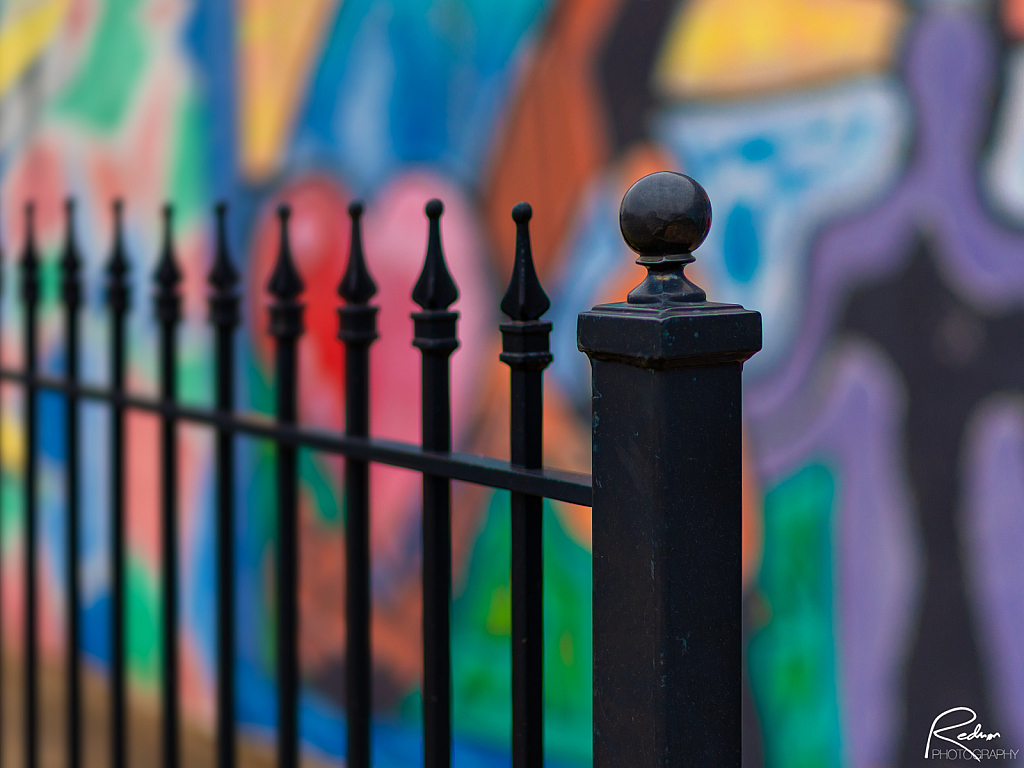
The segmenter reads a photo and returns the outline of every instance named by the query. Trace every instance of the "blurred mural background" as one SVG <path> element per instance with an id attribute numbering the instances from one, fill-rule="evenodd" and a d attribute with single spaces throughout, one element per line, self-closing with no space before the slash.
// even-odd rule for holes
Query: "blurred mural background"
<path id="1" fill-rule="evenodd" d="M 274 205 L 291 201 L 295 253 L 307 283 L 300 400 L 305 423 L 342 427 L 342 365 L 333 294 L 347 256 L 347 202 L 366 198 L 365 243 L 379 293 L 381 338 L 373 348 L 373 431 L 380 436 L 418 442 L 417 352 L 411 347 L 410 292 L 425 249 L 424 201 L 441 196 L 446 254 L 461 291 L 461 348 L 452 359 L 457 442 L 460 449 L 507 456 L 507 368 L 498 361 L 498 310 L 513 256 L 512 204 L 533 203 L 534 254 L 553 305 L 555 361 L 547 376 L 546 456 L 556 466 L 589 470 L 589 364 L 575 348 L 576 313 L 623 296 L 641 277 L 617 231 L 617 205 L 626 187 L 644 173 L 668 167 L 695 176 L 711 194 L 716 220 L 692 273 L 713 299 L 739 302 L 764 313 L 765 349 L 746 366 L 747 473 L 744 511 L 745 765 L 777 767 L 917 765 L 931 720 L 947 707 L 970 706 L 1007 749 L 1024 746 L 1024 224 L 1024 2 L 856 0 L 325 0 L 1 0 L 0 5 L 0 233 L 9 266 L 23 243 L 22 202 L 34 198 L 45 248 L 43 366 L 63 370 L 55 258 L 63 236 L 62 199 L 75 195 L 90 284 L 82 366 L 89 381 L 106 381 L 106 337 L 99 276 L 110 246 L 110 199 L 124 195 L 135 280 L 130 387 L 141 394 L 157 391 L 149 281 L 159 248 L 159 204 L 175 202 L 186 311 L 179 385 L 186 401 L 212 401 L 204 277 L 211 261 L 212 202 L 230 201 L 232 250 L 246 272 L 242 402 L 269 413 L 272 390 L 265 284 L 275 252 Z M 509 721 L 508 496 L 457 484 L 454 514 L 454 717 L 459 765 L 508 765 Z M 372 522 L 377 764 L 406 765 L 419 761 L 419 480 L 415 474 L 376 468 Z M 343 756 L 345 642 L 339 461 L 302 455 L 301 654 L 307 682 L 301 726 L 309 748 Z M 575 767 L 591 760 L 590 512 L 552 503 L 545 522 L 547 745 L 552 764 Z M 273 515 L 268 446 L 243 440 L 239 525 L 239 712 L 246 734 L 271 739 L 274 720 L 272 619 Z M 214 687 L 214 550 L 210 434 L 182 429 L 183 675 L 181 683 L 193 728 L 210 728 Z M 129 416 L 130 660 L 134 686 L 153 695 L 159 684 L 157 421 Z M 84 414 L 85 644 L 91 663 L 102 670 L 109 651 L 104 409 L 90 405 Z M 63 622 L 62 402 L 42 397 L 43 638 L 56 659 Z M 21 645 L 21 392 L 4 385 L 2 423 L 3 633 L 8 652 Z M 2 353 L 7 364 L 21 359 L 16 279 L 4 280 Z"/>

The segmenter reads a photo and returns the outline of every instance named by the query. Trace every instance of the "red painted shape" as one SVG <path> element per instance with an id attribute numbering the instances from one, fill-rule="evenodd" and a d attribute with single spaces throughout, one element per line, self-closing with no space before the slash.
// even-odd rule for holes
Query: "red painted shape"
<path id="1" fill-rule="evenodd" d="M 299 395 L 300 421 L 324 428 L 337 429 L 343 427 L 343 358 L 341 345 L 337 338 L 337 309 L 342 303 L 335 292 L 347 259 L 350 224 L 347 212 L 350 195 L 337 182 L 322 176 L 306 176 L 284 187 L 273 203 L 262 211 L 256 226 L 253 250 L 248 269 L 247 302 L 253 310 L 250 332 L 263 370 L 270 374 L 273 369 L 274 340 L 268 333 L 269 316 L 267 309 L 270 299 L 266 287 L 278 254 L 280 237 L 276 208 L 279 202 L 287 202 L 292 208 L 290 231 L 293 256 L 306 287 L 301 299 L 305 304 L 305 331 L 300 341 Z"/>

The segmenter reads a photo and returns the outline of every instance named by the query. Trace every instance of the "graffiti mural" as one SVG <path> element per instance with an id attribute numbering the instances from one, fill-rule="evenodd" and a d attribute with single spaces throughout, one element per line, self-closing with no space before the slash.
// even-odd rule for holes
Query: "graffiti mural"
<path id="1" fill-rule="evenodd" d="M 336 336 L 336 287 L 347 255 L 349 201 L 365 199 L 364 241 L 379 293 L 381 337 L 372 348 L 372 432 L 384 438 L 419 441 L 410 293 L 426 246 L 425 200 L 441 197 L 446 257 L 460 288 L 460 350 L 452 357 L 454 440 L 459 449 L 507 457 L 508 372 L 499 359 L 498 309 L 513 259 L 512 204 L 531 201 L 536 267 L 552 300 L 554 362 L 546 378 L 545 456 L 551 465 L 589 471 L 589 367 L 575 345 L 576 313 L 622 297 L 641 277 L 617 231 L 617 207 L 625 188 L 643 174 L 668 167 L 697 177 L 711 196 L 716 219 L 692 272 L 714 300 L 741 302 L 764 316 L 764 349 L 746 367 L 744 530 L 744 764 L 777 768 L 917 765 L 933 718 L 948 707 L 968 706 L 1012 749 L 1024 748 L 1024 501 L 1024 3 L 1019 0 L 360 0 L 234 0 L 3 0 L 0 4 L 0 243 L 10 266 L 24 241 L 23 201 L 34 200 L 44 257 L 41 364 L 50 373 L 63 371 L 56 258 L 64 233 L 63 199 L 72 194 L 90 289 L 83 317 L 83 377 L 104 384 L 108 359 L 100 273 L 110 249 L 112 199 L 124 197 L 133 280 L 129 389 L 154 395 L 157 385 L 150 279 L 159 253 L 161 204 L 173 201 L 185 307 L 178 386 L 184 401 L 211 403 L 211 342 L 205 308 L 215 200 L 229 202 L 231 247 L 246 276 L 239 401 L 268 414 L 274 402 L 266 284 L 276 247 L 274 207 L 292 203 L 295 258 L 308 286 L 299 378 L 302 422 L 343 428 L 343 360 Z M 456 483 L 453 513 L 453 680 L 455 759 L 462 765 L 507 765 L 511 729 L 508 495 Z M 420 759 L 419 478 L 401 470 L 374 468 L 370 475 L 376 764 L 405 765 Z M 310 749 L 344 756 L 344 550 L 340 460 L 306 452 L 300 456 L 302 733 Z M 553 765 L 591 762 L 590 510 L 550 502 L 545 515 L 546 746 Z M 272 447 L 241 440 L 238 525 L 239 717 L 250 738 L 273 738 L 274 702 Z M 198 427 L 181 430 L 182 690 L 192 724 L 212 722 L 215 658 L 212 436 Z M 133 684 L 144 693 L 160 685 L 158 421 L 135 413 L 128 422 L 129 657 Z M 109 655 L 104 409 L 84 410 L 84 637 L 89 662 L 102 670 Z M 41 396 L 42 639 L 55 656 L 63 627 L 63 402 Z M 4 644 L 16 650 L 21 639 L 21 392 L 4 384 L 0 434 Z M 17 280 L 6 279 L 0 316 L 4 362 L 21 359 Z"/>

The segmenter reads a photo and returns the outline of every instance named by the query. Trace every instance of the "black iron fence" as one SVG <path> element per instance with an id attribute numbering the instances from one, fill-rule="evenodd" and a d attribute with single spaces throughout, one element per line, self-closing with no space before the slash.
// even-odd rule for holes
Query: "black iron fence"
<path id="1" fill-rule="evenodd" d="M 41 376 L 36 362 L 39 267 L 31 203 L 26 204 L 26 236 L 19 265 L 25 355 L 21 369 L 0 368 L 0 378 L 24 386 L 25 492 L 24 755 L 26 768 L 36 768 L 39 750 L 38 657 L 36 575 L 38 392 L 48 389 L 66 397 L 67 751 L 69 768 L 82 764 L 79 561 L 80 501 L 79 408 L 86 399 L 110 405 L 111 709 L 110 755 L 113 768 L 125 766 L 125 411 L 136 408 L 161 418 L 162 622 L 162 766 L 178 768 L 177 636 L 177 427 L 182 421 L 206 424 L 215 431 L 217 563 L 217 766 L 235 766 L 234 599 L 234 441 L 237 434 L 269 439 L 276 444 L 277 514 L 276 625 L 279 767 L 294 768 L 299 760 L 297 453 L 300 446 L 345 456 L 347 764 L 352 768 L 371 766 L 369 462 L 381 463 L 422 472 L 424 765 L 445 768 L 451 764 L 451 718 L 449 608 L 451 597 L 450 483 L 454 479 L 511 491 L 512 687 L 512 765 L 519 768 L 543 766 L 542 569 L 542 498 L 594 507 L 594 765 L 739 765 L 740 692 L 740 375 L 742 362 L 761 347 L 760 315 L 737 306 L 710 303 L 682 272 L 711 226 L 711 207 L 701 186 L 679 174 L 659 172 L 632 186 L 620 209 L 621 230 L 649 274 L 624 303 L 599 306 L 579 316 L 579 346 L 593 365 L 593 476 L 545 468 L 542 455 L 542 373 L 550 361 L 550 323 L 540 320 L 550 305 L 533 267 L 528 228 L 532 209 L 522 202 L 511 212 L 517 228 L 513 274 L 502 304 L 503 361 L 511 367 L 511 462 L 451 451 L 449 358 L 457 347 L 457 287 L 445 264 L 440 233 L 441 201 L 426 203 L 429 232 L 424 266 L 414 289 L 414 344 L 422 353 L 422 443 L 418 446 L 369 437 L 369 351 L 376 337 L 375 285 L 364 258 L 360 225 L 362 203 L 351 204 L 351 248 L 339 287 L 339 338 L 345 349 L 345 433 L 297 425 L 297 349 L 303 330 L 303 281 L 292 259 L 288 206 L 280 207 L 280 247 L 269 285 L 269 332 L 275 339 L 276 420 L 235 412 L 234 332 L 240 321 L 239 277 L 228 252 L 225 205 L 216 206 L 217 246 L 210 275 L 209 320 L 214 329 L 215 408 L 196 408 L 176 401 L 177 330 L 182 314 L 170 208 L 164 208 L 164 243 L 154 276 L 153 305 L 159 325 L 159 398 L 138 397 L 125 390 L 125 323 L 130 297 L 130 265 L 122 237 L 122 204 L 114 202 L 114 242 L 105 275 L 110 337 L 109 387 L 88 386 L 79 381 L 82 262 L 75 238 L 73 202 L 67 203 L 67 234 L 60 265 L 66 356 L 65 377 Z"/>

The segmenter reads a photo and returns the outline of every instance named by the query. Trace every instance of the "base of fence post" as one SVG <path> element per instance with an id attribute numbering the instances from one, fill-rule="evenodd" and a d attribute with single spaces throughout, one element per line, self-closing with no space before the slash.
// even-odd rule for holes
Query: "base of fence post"
<path id="1" fill-rule="evenodd" d="M 591 357 L 593 372 L 593 509 L 594 765 L 647 767 L 675 765 L 740 766 L 741 657 L 741 363 L 761 347 L 760 315 L 737 306 L 698 302 L 670 308 L 623 304 L 600 306 L 579 316 L 579 347 Z"/>

